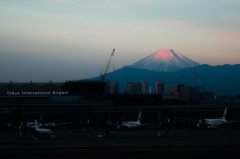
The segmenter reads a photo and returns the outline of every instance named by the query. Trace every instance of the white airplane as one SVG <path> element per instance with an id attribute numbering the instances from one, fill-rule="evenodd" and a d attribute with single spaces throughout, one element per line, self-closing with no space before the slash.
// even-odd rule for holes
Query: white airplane
<path id="1" fill-rule="evenodd" d="M 42 120 L 43 116 L 41 114 L 40 120 L 41 121 L 37 122 L 38 127 L 45 128 L 52 128 L 58 126 L 69 125 L 74 123 L 72 122 L 58 123 L 53 123 L 55 122 L 51 123 L 43 123 L 43 118 Z M 27 122 L 25 126 L 25 127 L 30 128 L 34 128 L 35 126 L 35 122 Z"/>
<path id="2" fill-rule="evenodd" d="M 200 120 L 198 124 L 196 125 L 199 127 L 214 128 L 220 128 L 220 127 L 225 125 L 226 124 L 227 124 L 226 116 L 227 114 L 227 106 L 224 111 L 223 115 L 221 119 L 206 119 Z"/>
<path id="3" fill-rule="evenodd" d="M 73 122 L 59 123 L 47 123 L 37 122 L 37 124 L 39 127 L 46 128 L 55 128 L 53 127 L 68 125 L 73 124 Z M 34 128 L 35 122 L 27 122 L 25 126 L 26 127 L 30 128 Z"/>
<path id="4" fill-rule="evenodd" d="M 35 120 L 34 135 L 34 139 L 36 139 L 40 136 L 38 135 L 46 135 L 50 138 L 56 138 L 56 134 L 55 133 L 52 129 L 44 128 L 39 127 L 37 120 Z"/>
<path id="5" fill-rule="evenodd" d="M 139 127 L 141 125 L 140 121 L 141 117 L 141 113 L 140 111 L 138 117 L 137 121 L 122 121 L 121 125 L 118 126 L 118 128 L 124 127 L 133 128 Z"/>
<path id="6" fill-rule="evenodd" d="M 26 125 L 25 123 L 24 127 L 31 128 L 35 128 L 35 123 L 36 125 L 35 121 L 31 122 L 26 122 Z M 43 116 L 41 113 L 40 120 L 41 121 L 37 122 L 38 127 L 41 127 L 42 123 Z"/>

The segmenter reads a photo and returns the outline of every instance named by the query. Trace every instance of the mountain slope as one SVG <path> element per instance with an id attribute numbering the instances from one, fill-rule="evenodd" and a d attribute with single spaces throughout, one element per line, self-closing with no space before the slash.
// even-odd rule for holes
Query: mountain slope
<path id="1" fill-rule="evenodd" d="M 161 72 L 171 72 L 176 71 L 181 69 L 190 67 L 199 66 L 199 64 L 191 60 L 174 50 L 165 49 L 161 49 L 150 55 L 142 59 L 130 66 L 131 67 L 140 69 L 144 69 Z"/>
<path id="2" fill-rule="evenodd" d="M 114 72 L 110 73 L 106 76 L 106 80 L 114 80 L 120 82 L 120 90 L 122 93 L 126 86 L 127 82 L 137 82 L 143 80 L 148 82 L 148 86 L 152 86 L 152 92 L 155 93 L 155 82 L 158 80 L 164 80 L 168 84 L 177 83 L 182 74 L 183 76 L 182 83 L 188 86 L 200 86 L 200 85 L 193 71 L 197 72 L 200 79 L 206 90 L 215 92 L 219 95 L 233 95 L 240 94 L 240 83 L 239 85 L 240 77 L 240 64 L 236 65 L 227 65 L 215 66 L 203 65 L 190 68 L 181 69 L 175 72 L 163 72 L 151 71 L 144 69 L 138 69 L 130 67 L 124 67 Z"/>
<path id="3" fill-rule="evenodd" d="M 122 93 L 126 87 L 127 82 L 137 82 L 143 80 L 148 82 L 148 86 L 152 88 L 152 92 L 155 93 L 155 82 L 159 80 L 164 80 L 168 84 L 173 84 L 179 82 L 179 78 L 183 75 L 182 83 L 188 86 L 200 86 L 199 82 L 193 71 L 196 71 L 203 85 L 207 91 L 212 91 L 219 95 L 235 95 L 240 94 L 240 83 L 239 85 L 240 77 L 240 64 L 236 65 L 225 65 L 217 66 L 201 65 L 187 58 L 176 51 L 170 50 L 162 49 L 144 58 L 137 62 L 132 65 L 124 67 L 113 72 L 107 74 L 105 81 L 110 80 L 108 81 L 114 80 L 119 82 L 120 86 L 120 93 Z M 99 77 L 93 79 L 98 80 L 101 78 Z"/>

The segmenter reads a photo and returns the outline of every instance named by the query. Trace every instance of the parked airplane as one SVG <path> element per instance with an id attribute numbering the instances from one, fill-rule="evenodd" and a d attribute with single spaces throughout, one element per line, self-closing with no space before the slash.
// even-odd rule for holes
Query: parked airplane
<path id="1" fill-rule="evenodd" d="M 200 120 L 198 124 L 196 125 L 200 128 L 204 128 L 202 127 L 211 128 L 219 128 L 227 124 L 226 116 L 227 114 L 227 107 L 226 107 L 223 114 L 222 119 L 206 119 Z"/>
<path id="2" fill-rule="evenodd" d="M 47 128 L 53 128 L 57 126 L 61 126 L 68 125 L 72 124 L 73 122 L 58 123 L 53 123 L 55 122 L 51 123 L 44 123 L 43 121 L 43 117 L 41 114 L 40 120 L 41 121 L 37 122 L 38 127 Z M 35 126 L 35 122 L 27 122 L 25 126 L 24 124 L 25 127 L 30 128 L 34 128 Z"/>
<path id="3" fill-rule="evenodd" d="M 39 137 L 39 135 L 45 135 L 49 137 L 50 138 L 56 138 L 56 134 L 55 133 L 52 129 L 46 128 L 42 128 L 40 124 L 39 126 L 39 121 L 38 123 L 36 119 L 35 122 L 34 126 L 30 125 L 27 126 L 22 123 L 21 122 L 18 128 L 19 128 L 19 136 L 22 137 L 26 136 L 26 133 L 29 132 L 33 133 L 33 137 L 34 139 L 38 139 Z"/>
<path id="4" fill-rule="evenodd" d="M 38 124 L 37 120 L 35 120 L 34 135 L 34 139 L 38 139 L 39 135 L 46 135 L 50 138 L 56 138 L 56 134 L 55 133 L 52 129 L 44 128 L 40 128 Z"/>
<path id="5" fill-rule="evenodd" d="M 139 127 L 141 125 L 140 121 L 141 117 L 141 113 L 140 111 L 138 117 L 137 121 L 122 121 L 121 125 L 118 125 L 118 128 L 124 127 L 133 128 Z"/>
<path id="6" fill-rule="evenodd" d="M 20 125 L 26 128 L 35 128 L 35 121 L 31 122 L 26 122 L 24 126 L 22 122 L 21 124 L 23 125 Z M 41 113 L 40 120 L 41 121 L 37 122 L 38 127 L 39 126 L 43 125 L 42 124 L 43 115 Z"/>

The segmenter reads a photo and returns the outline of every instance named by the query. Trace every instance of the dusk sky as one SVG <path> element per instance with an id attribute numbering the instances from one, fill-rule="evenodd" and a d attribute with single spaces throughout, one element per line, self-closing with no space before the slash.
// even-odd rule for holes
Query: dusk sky
<path id="1" fill-rule="evenodd" d="M 198 0 L 0 0 L 0 82 L 27 82 L 32 80 L 37 82 L 75 80 L 99 76 L 101 71 L 102 73 L 113 48 L 116 48 L 114 60 L 109 71 L 113 70 L 113 65 L 117 69 L 126 65 L 130 65 L 144 57 L 155 52 L 160 49 L 173 49 L 196 62 L 202 64 L 216 65 L 231 64 L 240 64 L 240 0 Z"/>

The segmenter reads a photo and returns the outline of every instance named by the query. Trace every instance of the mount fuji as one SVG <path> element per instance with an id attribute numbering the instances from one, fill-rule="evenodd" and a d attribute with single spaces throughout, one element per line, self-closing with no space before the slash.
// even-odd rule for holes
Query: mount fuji
<path id="1" fill-rule="evenodd" d="M 171 84 L 178 83 L 181 76 L 183 76 L 182 83 L 188 86 L 200 86 L 199 81 L 193 72 L 196 71 L 200 79 L 206 90 L 215 92 L 219 95 L 240 95 L 240 83 L 239 85 L 240 77 L 240 64 L 230 65 L 226 64 L 224 65 L 212 66 L 205 64 L 201 65 L 187 58 L 181 54 L 176 51 L 172 50 L 162 49 L 164 50 L 159 50 L 152 54 L 143 58 L 137 62 L 131 65 L 125 66 L 113 72 L 109 72 L 106 77 L 106 82 L 114 80 L 119 82 L 120 92 L 122 93 L 128 82 L 138 82 L 142 80 L 148 82 L 148 87 L 152 88 L 154 94 L 156 86 L 155 84 L 157 80 L 163 80 L 167 84 Z M 86 80 L 100 80 L 100 77 L 96 77 Z"/>
<path id="2" fill-rule="evenodd" d="M 148 56 L 145 57 L 140 60 L 129 67 L 140 69 L 145 69 L 153 71 L 162 72 L 172 72 L 185 68 L 193 67 L 201 65 L 189 59 L 178 52 L 174 50 L 166 49 L 161 49 Z"/>

